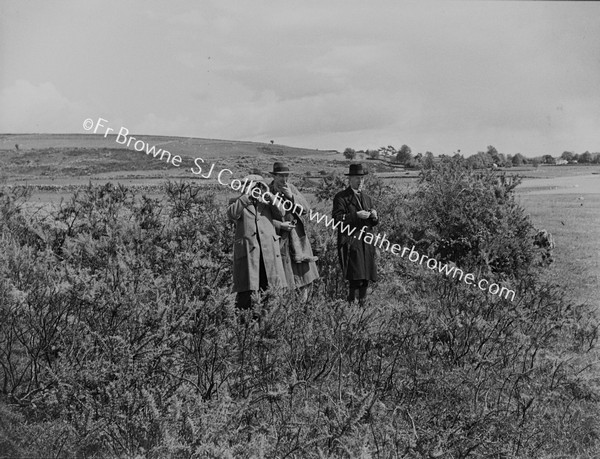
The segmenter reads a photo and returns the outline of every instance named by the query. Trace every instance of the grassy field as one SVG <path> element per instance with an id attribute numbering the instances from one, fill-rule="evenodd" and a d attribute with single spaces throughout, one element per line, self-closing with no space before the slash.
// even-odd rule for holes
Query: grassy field
<path id="1" fill-rule="evenodd" d="M 555 261 L 548 275 L 566 287 L 576 301 L 594 304 L 600 311 L 600 194 L 587 194 L 583 195 L 571 194 L 522 194 L 519 201 L 530 214 L 535 225 L 552 233 L 556 244 L 555 253 Z"/>
<path id="2" fill-rule="evenodd" d="M 521 173 L 527 177 L 517 189 L 520 203 L 529 213 L 534 223 L 538 228 L 547 230 L 553 235 L 556 246 L 555 251 L 555 262 L 547 275 L 563 285 L 575 301 L 593 304 L 600 310 L 600 167 L 596 165 L 592 166 L 576 166 L 548 166 Z"/>

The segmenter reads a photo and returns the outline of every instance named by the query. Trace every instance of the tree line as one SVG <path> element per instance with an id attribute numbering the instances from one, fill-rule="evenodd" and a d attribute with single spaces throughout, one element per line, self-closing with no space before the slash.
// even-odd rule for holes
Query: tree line
<path id="1" fill-rule="evenodd" d="M 493 146 L 489 145 L 485 151 L 481 151 L 465 158 L 458 149 L 452 156 L 454 159 L 463 160 L 465 165 L 475 169 L 483 169 L 493 167 L 508 167 L 530 165 L 537 167 L 541 164 L 551 165 L 574 164 L 600 164 L 600 153 L 591 153 L 587 151 L 580 154 L 570 151 L 564 151 L 558 158 L 548 154 L 531 158 L 526 157 L 519 152 L 513 155 L 501 153 Z M 392 145 L 376 149 L 358 150 L 348 147 L 343 152 L 345 159 L 354 160 L 359 155 L 372 159 L 386 159 L 394 163 L 401 164 L 409 168 L 422 169 L 432 169 L 434 161 L 434 154 L 428 150 L 425 154 L 419 153 L 413 156 L 412 149 L 404 143 L 397 151 Z M 451 155 L 440 154 L 438 158 L 446 158 Z"/>

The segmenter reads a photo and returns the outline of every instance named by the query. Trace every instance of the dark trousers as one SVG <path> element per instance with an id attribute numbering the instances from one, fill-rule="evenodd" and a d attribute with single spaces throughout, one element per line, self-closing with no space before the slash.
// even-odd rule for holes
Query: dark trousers
<path id="1" fill-rule="evenodd" d="M 235 304 L 236 308 L 244 310 L 252 308 L 252 294 L 256 291 L 250 290 L 242 292 L 238 292 L 236 296 L 236 300 Z M 259 291 L 265 291 L 268 286 L 266 271 L 264 262 L 263 258 L 262 251 L 260 255 L 259 268 Z"/>
<path id="2" fill-rule="evenodd" d="M 349 291 L 347 299 L 350 303 L 354 302 L 356 298 L 362 306 L 364 304 L 367 294 L 367 290 L 369 282 L 368 280 L 349 280 Z"/>

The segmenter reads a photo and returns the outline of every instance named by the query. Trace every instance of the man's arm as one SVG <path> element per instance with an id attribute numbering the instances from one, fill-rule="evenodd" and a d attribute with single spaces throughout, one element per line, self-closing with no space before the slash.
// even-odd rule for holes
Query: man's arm
<path id="1" fill-rule="evenodd" d="M 336 222 L 341 221 L 351 224 L 359 224 L 359 219 L 356 214 L 356 211 L 348 209 L 347 200 L 342 196 L 338 194 L 334 198 L 332 216 Z"/>
<path id="2" fill-rule="evenodd" d="M 229 206 L 227 210 L 227 216 L 230 221 L 235 221 L 242 217 L 244 209 L 248 207 L 251 203 L 249 196 L 247 194 L 243 194 L 232 202 Z"/>

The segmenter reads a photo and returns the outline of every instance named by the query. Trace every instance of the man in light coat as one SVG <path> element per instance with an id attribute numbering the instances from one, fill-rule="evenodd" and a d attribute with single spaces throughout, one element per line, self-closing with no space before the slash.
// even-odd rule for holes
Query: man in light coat
<path id="1" fill-rule="evenodd" d="M 269 190 L 278 197 L 277 202 L 281 202 L 284 209 L 283 222 L 290 222 L 293 226 L 290 230 L 277 224 L 275 225 L 281 235 L 280 246 L 284 270 L 286 274 L 287 284 L 290 289 L 299 289 L 302 301 L 307 301 L 312 283 L 320 277 L 316 263 L 317 258 L 313 254 L 309 239 L 306 233 L 303 219 L 308 213 L 310 209 L 308 202 L 295 186 L 289 182 L 290 171 L 288 166 L 281 162 L 275 162 L 271 174 L 274 178 L 269 186 Z"/>
<path id="2" fill-rule="evenodd" d="M 338 226 L 337 247 L 344 277 L 349 283 L 348 303 L 352 303 L 357 299 L 362 306 L 366 302 L 367 290 L 370 281 L 377 281 L 376 254 L 376 247 L 372 244 L 374 232 L 373 227 L 378 224 L 378 216 L 376 211 L 373 207 L 371 197 L 363 191 L 364 176 L 368 174 L 361 164 L 350 164 L 349 173 L 344 175 L 349 176 L 349 187 L 334 196 L 332 216 L 336 222 L 341 222 L 344 227 L 348 224 L 347 231 L 341 232 L 342 225 Z"/>
<path id="3" fill-rule="evenodd" d="M 252 305 L 252 293 L 265 290 L 269 288 L 286 286 L 286 279 L 281 257 L 279 241 L 280 237 L 276 232 L 274 224 L 286 231 L 290 224 L 282 222 L 283 214 L 279 207 L 273 204 L 274 196 L 268 191 L 268 187 L 261 175 L 251 175 L 245 178 L 246 185 L 241 196 L 232 200 L 227 210 L 228 219 L 235 223 L 235 236 L 233 254 L 233 284 L 232 291 L 237 293 L 236 306 L 240 309 L 249 309 Z"/>

